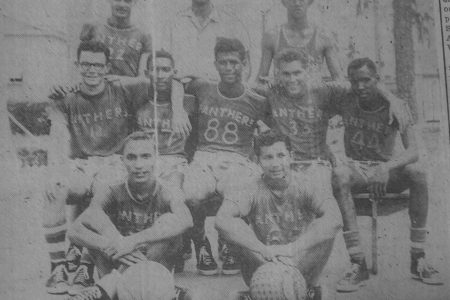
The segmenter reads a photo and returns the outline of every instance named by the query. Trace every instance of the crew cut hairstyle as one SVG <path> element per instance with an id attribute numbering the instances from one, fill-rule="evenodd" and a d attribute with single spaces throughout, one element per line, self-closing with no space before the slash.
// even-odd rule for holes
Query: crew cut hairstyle
<path id="1" fill-rule="evenodd" d="M 150 148 L 152 154 L 155 154 L 156 150 L 156 144 L 154 138 L 151 134 L 152 133 L 141 131 L 137 131 L 132 133 L 125 138 L 122 143 L 121 152 L 123 153 L 124 150 L 127 145 L 132 141 L 147 141 L 151 142 L 152 146 Z"/>
<path id="2" fill-rule="evenodd" d="M 295 61 L 299 61 L 302 65 L 303 69 L 304 68 L 306 67 L 305 63 L 307 60 L 305 53 L 291 49 L 285 49 L 281 51 L 275 56 L 274 62 L 276 67 L 277 67 L 278 69 L 282 62 L 283 63 L 289 63 Z"/>
<path id="3" fill-rule="evenodd" d="M 158 58 L 166 58 L 170 60 L 171 62 L 172 67 L 176 66 L 175 65 L 175 62 L 173 57 L 171 53 L 170 53 L 164 49 L 162 49 L 155 52 L 155 57 Z M 153 54 L 150 54 L 147 60 L 147 69 L 149 69 L 153 59 Z"/>
<path id="4" fill-rule="evenodd" d="M 77 51 L 77 60 L 79 60 L 82 51 L 97 53 L 104 53 L 106 58 L 106 63 L 109 63 L 110 59 L 110 51 L 109 49 L 103 42 L 94 40 L 88 40 L 86 41 L 81 41 L 79 45 Z"/>
<path id="5" fill-rule="evenodd" d="M 218 53 L 238 52 L 239 56 L 242 61 L 244 61 L 246 57 L 246 50 L 244 46 L 240 40 L 235 38 L 234 38 L 217 37 L 215 46 L 214 51 L 215 58 L 217 59 Z"/>
<path id="6" fill-rule="evenodd" d="M 286 135 L 282 134 L 275 130 L 270 130 L 268 131 L 263 133 L 259 135 L 254 138 L 254 151 L 257 157 L 259 158 L 261 154 L 261 148 L 264 147 L 270 146 L 278 142 L 282 142 L 286 144 L 286 148 L 290 153 L 291 151 L 291 143 L 290 138 Z"/>
<path id="7" fill-rule="evenodd" d="M 377 69 L 376 65 L 370 58 L 366 57 L 362 58 L 357 58 L 350 62 L 347 68 L 347 75 L 350 76 L 352 72 L 361 68 L 365 66 L 374 74 L 377 74 Z"/>

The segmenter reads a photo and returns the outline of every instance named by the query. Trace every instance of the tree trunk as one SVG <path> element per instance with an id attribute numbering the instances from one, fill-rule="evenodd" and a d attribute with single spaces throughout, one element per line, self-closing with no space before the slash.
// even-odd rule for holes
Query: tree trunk
<path id="1" fill-rule="evenodd" d="M 396 66 L 396 78 L 397 90 L 399 97 L 407 101 L 408 101 L 411 110 L 415 120 L 417 121 L 418 116 L 417 111 L 417 105 L 415 95 L 415 62 L 414 47 L 413 32 L 414 16 L 413 1 L 409 0 L 393 0 L 394 18 L 394 38 Z"/>

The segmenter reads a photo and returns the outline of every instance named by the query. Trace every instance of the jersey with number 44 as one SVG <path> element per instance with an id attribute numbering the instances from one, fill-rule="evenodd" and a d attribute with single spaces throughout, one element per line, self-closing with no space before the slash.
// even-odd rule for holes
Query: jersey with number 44
<path id="1" fill-rule="evenodd" d="M 383 100 L 386 103 L 375 111 L 368 111 L 363 109 L 360 105 L 358 100 L 354 95 L 350 95 L 345 101 L 341 112 L 345 128 L 344 137 L 344 142 L 346 154 L 349 158 L 356 160 L 367 161 L 388 161 L 392 156 L 394 151 L 396 138 L 398 130 L 398 124 L 396 123 L 389 125 L 389 101 Z"/>
<path id="2" fill-rule="evenodd" d="M 208 83 L 205 82 L 196 89 L 196 96 L 199 102 L 198 135 L 198 145 L 197 150 L 210 152 L 227 151 L 238 153 L 245 157 L 249 157 L 253 150 L 252 146 L 254 130 L 257 126 L 256 122 L 259 120 L 264 120 L 268 110 L 268 104 L 267 99 L 247 89 L 240 97 L 234 98 L 228 98 L 219 93 L 218 84 Z"/>
<path id="3" fill-rule="evenodd" d="M 139 130 L 149 132 L 153 134 L 155 133 L 155 108 L 156 106 L 158 135 L 158 149 L 160 155 L 178 155 L 185 156 L 185 146 L 187 137 L 172 131 L 172 114 L 171 103 L 166 103 L 156 104 L 151 100 L 140 108 L 137 113 L 137 126 Z M 185 109 L 190 114 L 192 113 L 195 99 L 192 95 L 185 95 L 184 99 Z"/>

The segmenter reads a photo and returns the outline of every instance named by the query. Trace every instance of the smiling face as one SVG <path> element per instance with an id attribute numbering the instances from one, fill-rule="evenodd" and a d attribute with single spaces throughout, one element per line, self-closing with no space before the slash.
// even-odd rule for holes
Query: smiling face
<path id="1" fill-rule="evenodd" d="M 244 65 L 244 62 L 237 51 L 233 51 L 231 52 L 221 52 L 217 53 L 216 57 L 215 66 L 220 76 L 222 83 L 233 84 L 241 82 L 242 78 L 242 73 Z"/>
<path id="2" fill-rule="evenodd" d="M 306 73 L 301 62 L 297 60 L 289 62 L 280 62 L 278 69 L 279 69 L 277 73 L 279 83 L 285 89 L 289 96 L 293 97 L 304 94 L 307 88 L 306 81 Z"/>
<path id="3" fill-rule="evenodd" d="M 105 76 L 109 70 L 109 64 L 107 63 L 107 59 L 104 52 L 81 51 L 77 64 L 80 74 L 81 74 L 83 83 L 90 88 L 94 88 L 100 85 L 103 81 Z"/>
<path id="4" fill-rule="evenodd" d="M 123 19 L 130 18 L 131 14 L 132 7 L 134 6 L 135 2 L 135 0 L 110 0 L 112 16 L 116 18 Z"/>
<path id="5" fill-rule="evenodd" d="M 362 100 L 367 100 L 371 98 L 376 94 L 377 85 L 379 78 L 377 74 L 371 70 L 365 65 L 358 69 L 352 70 L 349 74 L 349 78 L 351 85 L 352 91 Z"/>
<path id="6" fill-rule="evenodd" d="M 291 157 L 285 143 L 280 141 L 268 146 L 262 146 L 260 150 L 259 161 L 261 167 L 263 171 L 265 177 L 270 180 L 278 180 L 286 178 L 290 171 Z"/>
<path id="7" fill-rule="evenodd" d="M 152 141 L 145 139 L 140 140 L 132 140 L 128 141 L 123 151 L 123 155 L 122 159 L 128 172 L 128 179 L 130 183 L 144 183 L 149 181 L 154 180 L 154 170 L 155 158 L 153 149 L 154 145 Z"/>

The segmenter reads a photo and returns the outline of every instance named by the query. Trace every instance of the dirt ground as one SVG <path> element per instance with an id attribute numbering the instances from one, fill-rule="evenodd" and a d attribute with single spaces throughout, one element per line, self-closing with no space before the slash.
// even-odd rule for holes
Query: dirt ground
<path id="1" fill-rule="evenodd" d="M 366 286 L 357 292 L 349 294 L 334 293 L 335 283 L 345 270 L 348 261 L 341 234 L 338 235 L 333 253 L 323 273 L 323 284 L 328 292 L 326 299 L 371 299 L 388 300 L 393 299 L 426 300 L 450 299 L 450 267 L 447 193 L 449 185 L 449 173 L 448 163 L 442 160 L 442 150 L 437 141 L 439 133 L 435 130 L 430 130 L 423 133 L 430 159 L 427 164 L 430 171 L 430 176 L 429 241 L 428 256 L 436 268 L 440 270 L 445 281 L 444 286 L 428 286 L 409 278 L 409 220 L 406 208 L 379 218 L 378 240 L 379 250 L 378 256 L 379 274 L 371 277 Z M 65 296 L 51 296 L 46 294 L 43 286 L 49 270 L 48 256 L 41 226 L 41 213 L 42 201 L 38 193 L 42 186 L 41 182 L 45 176 L 41 171 L 27 170 L 23 176 L 29 179 L 23 181 L 20 192 L 13 196 L 0 198 L 0 263 L 1 267 L 0 292 L 0 300 L 20 300 L 25 299 L 48 300 L 63 300 Z M 201 299 L 228 299 L 229 292 L 246 289 L 240 275 L 232 276 L 219 275 L 210 277 L 199 276 L 195 271 L 195 260 L 192 259 L 186 263 L 185 272 L 176 276 L 177 284 L 198 290 Z M 370 261 L 370 220 L 367 216 L 358 218 L 367 255 Z M 213 249 L 217 249 L 216 233 L 213 227 L 213 218 L 208 218 L 207 223 L 207 231 L 213 244 Z"/>

